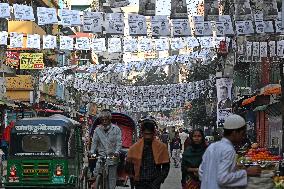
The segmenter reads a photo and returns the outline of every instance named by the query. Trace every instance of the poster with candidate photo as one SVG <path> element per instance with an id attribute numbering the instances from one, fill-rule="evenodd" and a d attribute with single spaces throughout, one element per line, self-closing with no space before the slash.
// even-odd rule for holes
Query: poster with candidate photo
<path id="1" fill-rule="evenodd" d="M 106 43 L 105 38 L 93 38 L 91 46 L 92 51 L 98 53 L 107 51 L 106 50 Z"/>
<path id="2" fill-rule="evenodd" d="M 41 43 L 40 39 L 40 35 L 36 34 L 33 35 L 29 34 L 27 36 L 27 48 L 40 49 L 40 41 Z"/>
<path id="3" fill-rule="evenodd" d="M 263 12 L 264 20 L 272 20 L 277 19 L 278 15 L 277 3 L 276 0 L 263 0 Z"/>
<path id="4" fill-rule="evenodd" d="M 265 28 L 265 24 L 264 21 L 255 21 L 255 23 L 256 33 L 261 34 L 265 33 L 265 29 L 264 31 Z"/>
<path id="5" fill-rule="evenodd" d="M 216 35 L 219 36 L 224 36 L 225 34 L 225 27 L 224 22 L 220 22 L 219 21 L 215 22 L 215 27 Z"/>
<path id="6" fill-rule="evenodd" d="M 169 21 L 167 17 L 168 16 L 164 16 L 158 15 L 160 16 L 152 16 L 151 19 L 151 24 L 152 36 L 169 36 L 170 34 L 169 25 Z"/>
<path id="7" fill-rule="evenodd" d="M 232 88 L 233 80 L 229 78 L 221 78 L 216 80 L 217 96 L 218 101 L 217 104 L 217 122 L 219 127 L 222 127 L 225 119 L 228 116 L 232 113 Z"/>
<path id="8" fill-rule="evenodd" d="M 108 52 L 111 53 L 118 53 L 122 52 L 122 48 L 121 39 L 119 38 L 109 38 L 108 41 Z"/>
<path id="9" fill-rule="evenodd" d="M 8 3 L 0 3 L 0 18 L 10 18 L 10 8 Z"/>
<path id="10" fill-rule="evenodd" d="M 89 12 L 85 11 L 83 14 L 84 17 L 83 22 L 83 31 L 85 32 L 96 33 L 100 33 L 102 32 L 103 18 L 103 13 L 101 12 Z"/>
<path id="11" fill-rule="evenodd" d="M 152 39 L 150 38 L 140 38 L 138 41 L 138 51 L 143 52 L 147 52 L 152 51 L 153 48 L 152 43 Z"/>
<path id="12" fill-rule="evenodd" d="M 206 36 L 212 36 L 213 35 L 212 26 L 210 21 L 205 21 L 203 24 L 203 28 L 204 26 L 203 31 L 203 35 Z"/>
<path id="13" fill-rule="evenodd" d="M 282 28 L 282 21 L 280 21 L 276 20 L 275 23 L 276 33 L 278 33 L 283 34 L 284 32 L 284 28 Z"/>
<path id="14" fill-rule="evenodd" d="M 58 23 L 61 24 L 63 26 L 71 26 L 72 20 L 72 12 L 71 10 L 63 9 L 59 9 L 59 14 L 61 21 Z"/>
<path id="15" fill-rule="evenodd" d="M 56 36 L 50 35 L 44 35 L 43 38 L 43 49 L 53 49 L 57 48 L 57 45 Z"/>
<path id="16" fill-rule="evenodd" d="M 125 37 L 124 40 L 123 51 L 126 52 L 136 52 L 138 49 L 138 44 L 137 39 L 130 37 Z"/>
<path id="17" fill-rule="evenodd" d="M 111 8 L 115 8 L 124 7 L 130 4 L 129 0 L 109 0 L 109 3 Z"/>
<path id="18" fill-rule="evenodd" d="M 252 11 L 251 9 L 249 0 L 234 0 L 235 8 L 235 15 L 234 13 L 235 19 L 236 21 L 247 20 L 252 20 Z"/>
<path id="19" fill-rule="evenodd" d="M 169 50 L 169 42 L 168 38 L 158 38 L 160 39 L 155 39 L 155 43 L 156 51 L 162 51 Z"/>
<path id="20" fill-rule="evenodd" d="M 71 10 L 71 26 L 78 26 L 82 25 L 81 16 L 80 15 L 80 11 L 75 10 Z"/>
<path id="21" fill-rule="evenodd" d="M 194 27 L 194 32 L 196 36 L 203 36 L 204 34 L 204 22 L 195 22 L 194 25 L 195 29 Z"/>
<path id="22" fill-rule="evenodd" d="M 129 14 L 128 17 L 129 31 L 129 35 L 133 36 L 138 35 L 147 35 L 147 30 L 146 17 L 142 15 L 134 14 Z"/>
<path id="23" fill-rule="evenodd" d="M 219 12 L 219 5 L 218 0 L 204 0 L 204 17 L 206 21 L 212 21 L 210 20 L 216 21 L 218 20 Z"/>
<path id="24" fill-rule="evenodd" d="M 173 36 L 179 36 L 177 37 L 186 36 L 191 36 L 191 29 L 189 24 L 189 20 L 187 19 L 174 19 L 172 20 L 173 28 Z"/>
<path id="25" fill-rule="evenodd" d="M 80 50 L 90 50 L 90 39 L 87 37 L 78 37 L 80 38 L 76 38 L 76 40 L 75 49 Z"/>
<path id="26" fill-rule="evenodd" d="M 33 9 L 31 6 L 15 4 L 13 4 L 13 7 L 15 20 L 34 20 L 34 16 Z"/>
<path id="27" fill-rule="evenodd" d="M 124 34 L 124 17 L 122 13 L 107 13 L 105 16 L 106 28 L 106 32 L 109 34 Z"/>
<path id="28" fill-rule="evenodd" d="M 174 50 L 179 50 L 185 48 L 186 44 L 182 38 L 172 38 L 171 41 L 171 49 Z"/>
<path id="29" fill-rule="evenodd" d="M 231 17 L 229 16 L 231 15 L 220 15 L 219 18 L 219 22 L 223 22 L 224 24 L 224 31 L 225 35 L 234 35 L 234 31 Z"/>
<path id="30" fill-rule="evenodd" d="M 21 33 L 14 32 L 10 32 L 10 48 L 22 48 L 23 46 L 23 34 Z"/>
<path id="31" fill-rule="evenodd" d="M 8 32 L 4 31 L 0 31 L 0 45 L 7 45 L 8 36 Z"/>
<path id="32" fill-rule="evenodd" d="M 54 8 L 38 7 L 37 6 L 37 11 L 38 25 L 55 24 L 59 23 L 58 22 L 56 11 L 56 9 Z"/>
<path id="33" fill-rule="evenodd" d="M 236 29 L 237 35 L 247 35 L 252 34 L 254 33 L 253 24 L 252 26 L 252 21 L 246 20 L 248 21 L 236 21 Z"/>
<path id="34" fill-rule="evenodd" d="M 274 33 L 273 21 L 264 21 L 264 32 L 267 33 Z"/>
<path id="35" fill-rule="evenodd" d="M 156 11 L 156 0 L 139 0 L 139 9 L 138 14 L 146 16 L 154 16 Z"/>
<path id="36" fill-rule="evenodd" d="M 268 57 L 268 48 L 267 50 L 268 46 L 267 42 L 260 42 L 260 57 Z"/>
<path id="37" fill-rule="evenodd" d="M 171 13 L 170 18 L 173 19 L 186 19 L 188 18 L 187 5 L 186 0 L 171 0 Z"/>
<path id="38" fill-rule="evenodd" d="M 68 36 L 60 36 L 60 49 L 63 50 L 73 50 L 74 45 L 73 44 L 73 38 L 72 38 Z"/>
<path id="39" fill-rule="evenodd" d="M 197 38 L 193 37 L 187 37 L 186 39 L 187 47 L 190 48 L 194 48 L 200 46 L 200 44 Z"/>

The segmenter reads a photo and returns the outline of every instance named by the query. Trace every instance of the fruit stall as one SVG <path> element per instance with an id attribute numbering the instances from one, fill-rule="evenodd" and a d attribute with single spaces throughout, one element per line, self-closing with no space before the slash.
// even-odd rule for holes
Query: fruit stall
<path id="1" fill-rule="evenodd" d="M 280 156 L 274 155 L 266 148 L 259 148 L 258 144 L 254 143 L 255 144 L 252 144 L 251 148 L 242 153 L 242 155 L 239 155 L 238 162 L 238 166 L 241 168 L 246 168 L 252 166 L 259 166 L 262 170 L 260 177 L 249 177 L 248 180 L 248 184 L 247 189 L 254 189 L 258 188 L 267 189 L 284 189 L 284 179 L 282 177 L 278 176 L 279 174 L 279 166 L 282 161 L 282 157 Z M 283 180 L 283 186 L 282 188 L 281 184 Z"/>

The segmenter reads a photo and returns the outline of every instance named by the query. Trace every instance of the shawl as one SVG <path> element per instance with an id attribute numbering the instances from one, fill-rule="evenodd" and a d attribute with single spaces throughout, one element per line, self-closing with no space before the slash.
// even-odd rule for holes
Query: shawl
<path id="1" fill-rule="evenodd" d="M 193 145 L 189 146 L 187 150 L 183 153 L 182 162 L 182 171 L 184 176 L 187 175 L 193 178 L 195 178 L 194 174 L 188 173 L 186 169 L 189 167 L 194 168 L 198 168 L 202 161 L 202 157 L 206 149 L 205 147 L 201 147 L 200 145 L 196 146 L 191 146 Z"/>
<path id="2" fill-rule="evenodd" d="M 143 151 L 144 145 L 144 140 L 143 138 L 141 139 L 133 145 L 130 148 L 128 152 L 127 159 L 126 161 L 133 164 L 134 166 L 134 177 L 135 181 L 139 181 L 141 164 L 142 162 Z M 156 139 L 153 139 L 152 146 L 153 153 L 154 159 L 156 165 L 167 163 L 169 163 L 170 162 L 168 150 L 165 144 Z"/>

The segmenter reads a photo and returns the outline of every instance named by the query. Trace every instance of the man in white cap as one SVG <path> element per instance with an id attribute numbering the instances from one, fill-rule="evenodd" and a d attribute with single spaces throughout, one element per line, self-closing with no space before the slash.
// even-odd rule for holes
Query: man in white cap
<path id="1" fill-rule="evenodd" d="M 201 181 L 201 189 L 230 189 L 238 187 L 243 187 L 247 185 L 247 176 L 259 176 L 262 170 L 258 167 L 251 167 L 245 170 L 237 170 L 236 163 L 236 152 L 233 146 L 239 144 L 245 139 L 246 133 L 246 122 L 240 115 L 232 114 L 225 119 L 224 126 L 224 136 L 221 141 L 211 144 L 207 149 L 203 156 L 203 160 L 199 168 L 199 177 Z"/>

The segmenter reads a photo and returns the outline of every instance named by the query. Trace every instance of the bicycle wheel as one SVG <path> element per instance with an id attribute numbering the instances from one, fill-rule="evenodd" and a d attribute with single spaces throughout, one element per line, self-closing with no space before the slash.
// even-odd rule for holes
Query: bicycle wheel
<path id="1" fill-rule="evenodd" d="M 96 185 L 95 183 L 96 189 L 104 189 L 103 186 L 103 179 L 102 175 L 97 175 L 96 180 Z"/>

